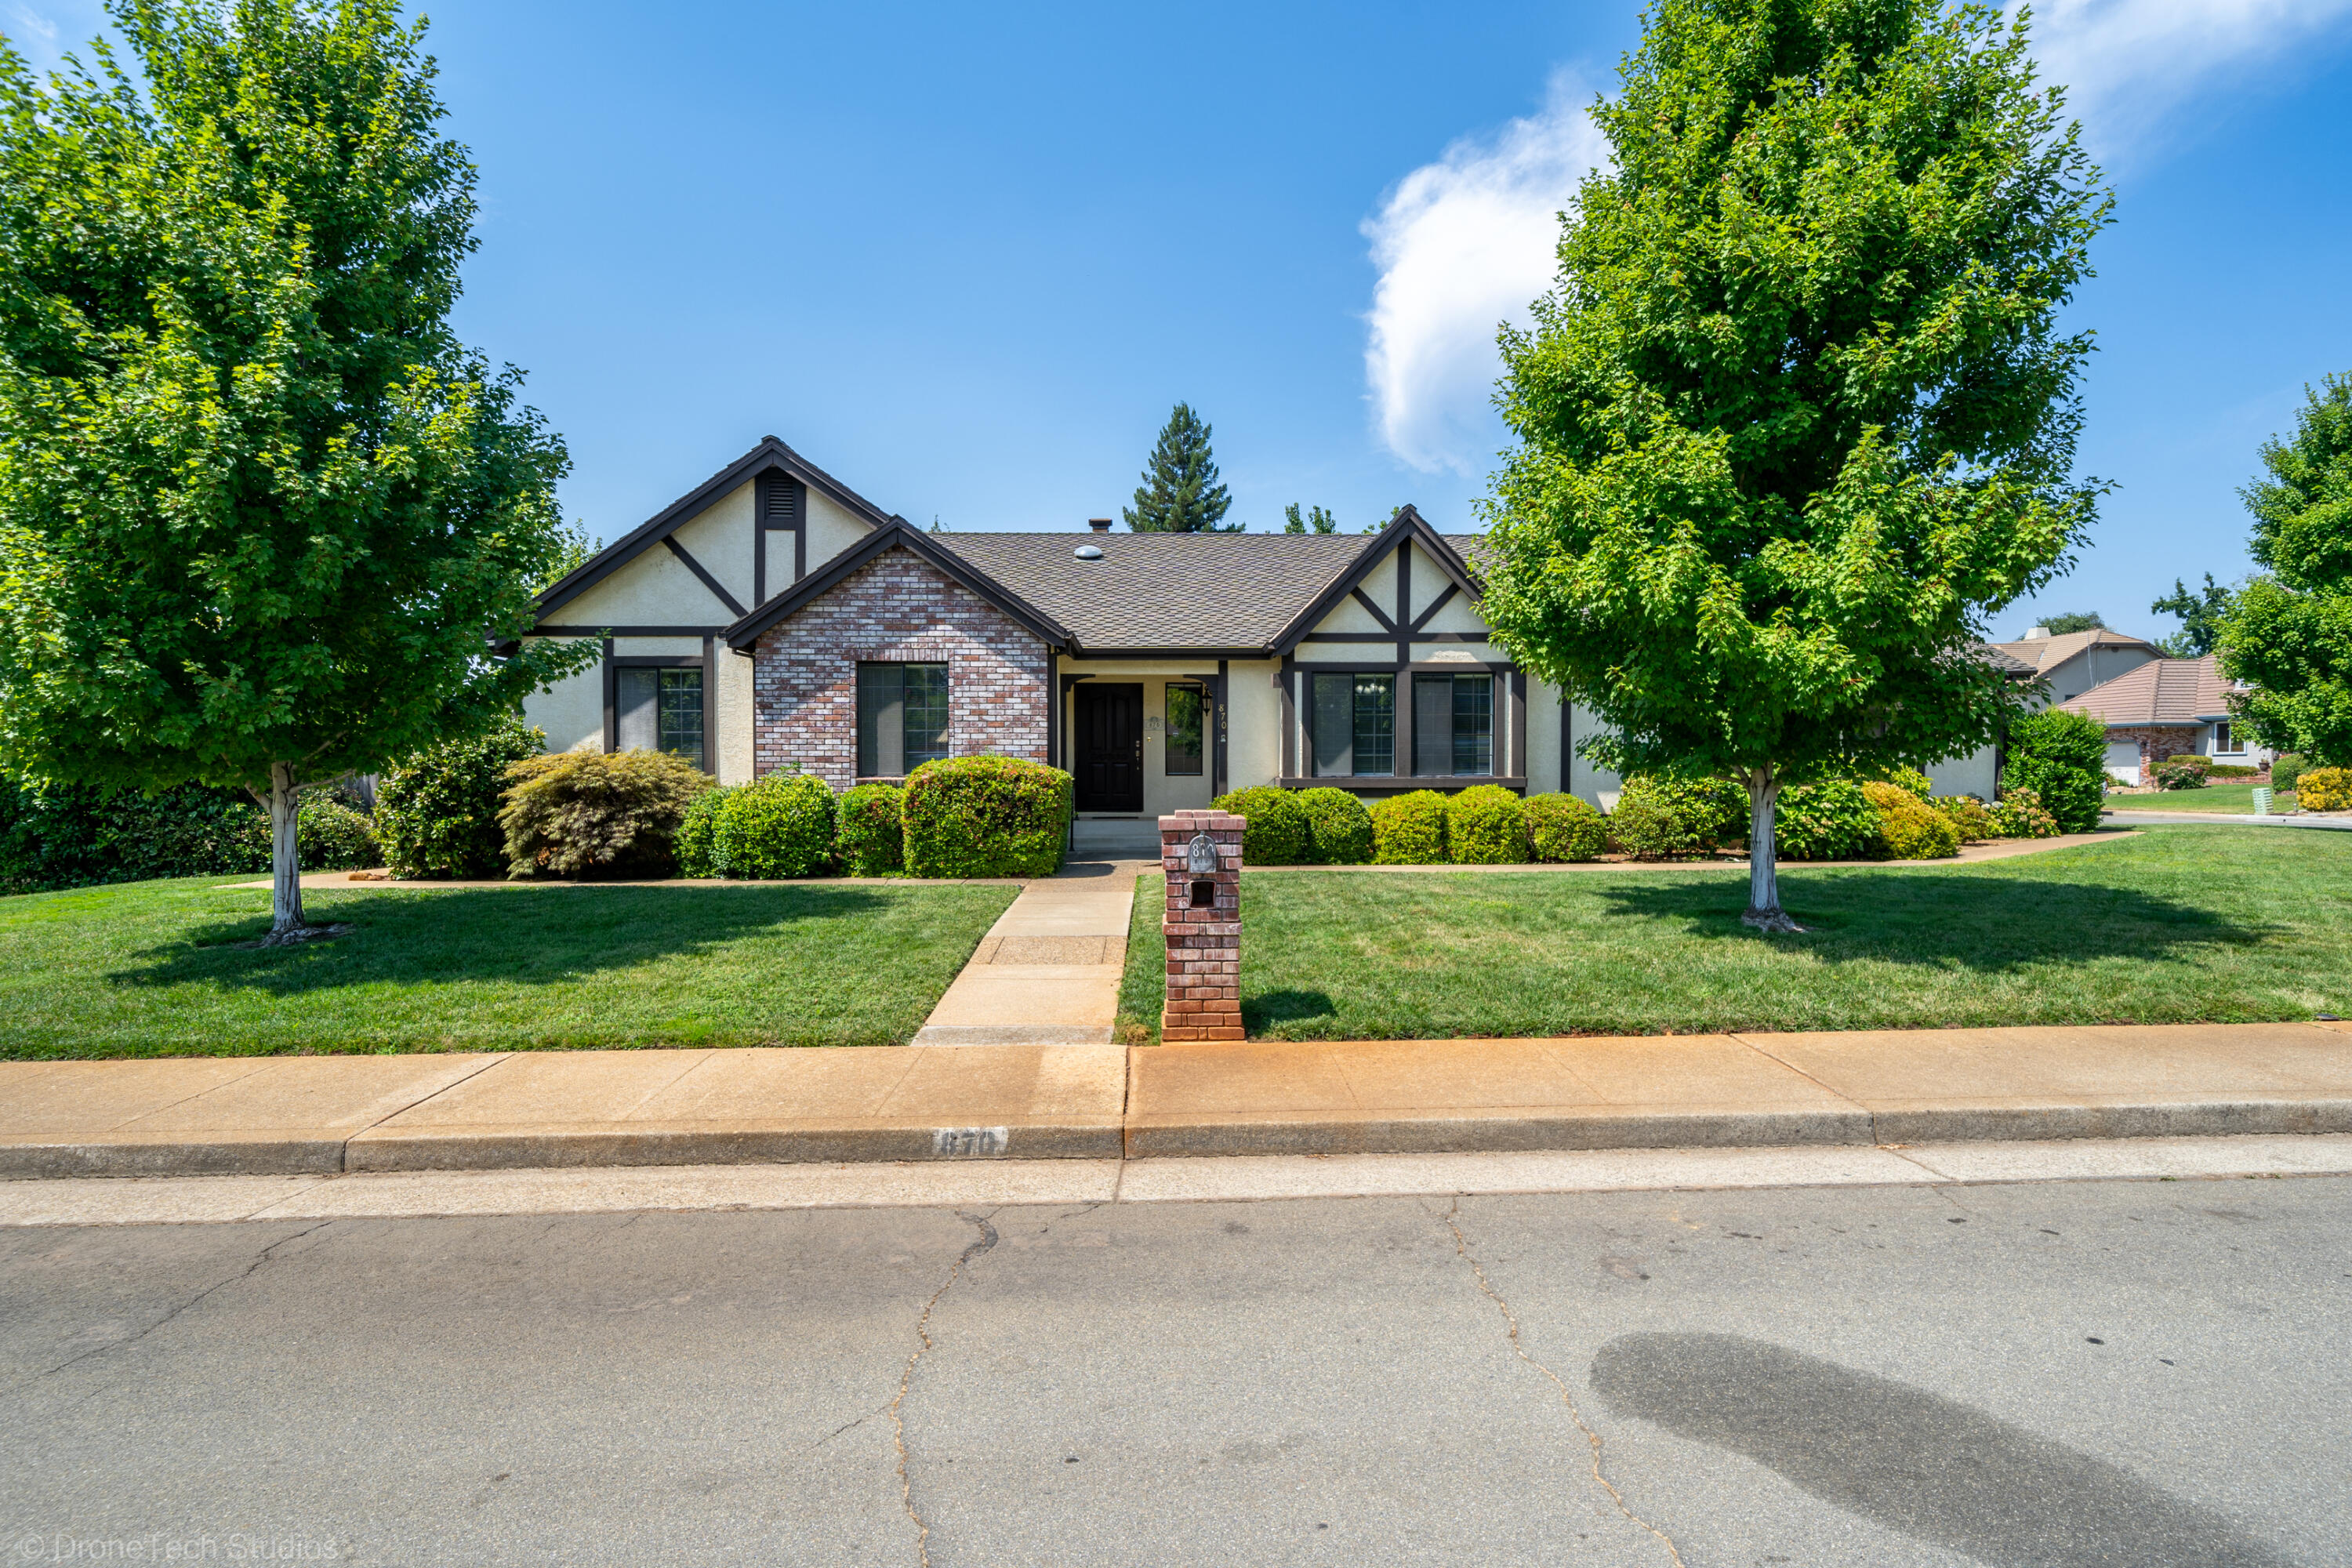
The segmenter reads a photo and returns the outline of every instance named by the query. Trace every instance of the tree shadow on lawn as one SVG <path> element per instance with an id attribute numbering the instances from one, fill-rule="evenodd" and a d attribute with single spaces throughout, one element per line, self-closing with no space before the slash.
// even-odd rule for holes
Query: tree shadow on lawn
<path id="1" fill-rule="evenodd" d="M 1680 936 L 1716 940 L 1769 941 L 1828 963 L 1869 961 L 1962 967 L 1990 973 L 2054 962 L 2084 962 L 2113 957 L 2158 959 L 2200 949 L 2257 946 L 2286 928 L 2235 921 L 2210 909 L 2101 883 L 1951 875 L 1893 876 L 1875 870 L 1782 878 L 1782 904 L 1806 932 L 1764 939 L 1738 922 L 1747 902 L 1747 880 L 1629 880 L 1599 890 L 1613 912 L 1662 921 Z"/>
<path id="2" fill-rule="evenodd" d="M 739 939 L 808 926 L 811 938 L 855 943 L 856 934 L 829 925 L 883 911 L 898 900 L 877 889 L 835 887 L 748 886 L 719 888 L 520 889 L 355 893 L 330 899 L 306 897 L 306 912 L 314 923 L 348 923 L 357 929 L 328 941 L 264 950 L 247 945 L 269 929 L 267 914 L 206 921 L 134 955 L 145 963 L 105 976 L 117 984 L 159 987 L 204 983 L 285 995 L 365 984 L 485 982 L 551 985 L 670 958 L 696 956 Z"/>

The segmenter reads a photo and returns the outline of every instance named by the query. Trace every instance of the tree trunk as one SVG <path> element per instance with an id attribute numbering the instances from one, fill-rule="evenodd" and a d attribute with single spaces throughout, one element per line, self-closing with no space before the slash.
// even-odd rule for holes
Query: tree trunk
<path id="1" fill-rule="evenodd" d="M 1782 910 L 1778 894 L 1775 809 L 1781 784 L 1774 769 L 1768 765 L 1750 770 L 1747 778 L 1751 802 L 1751 829 L 1748 840 L 1751 874 L 1749 906 L 1741 918 L 1742 924 L 1765 933 L 1791 933 L 1804 931 Z"/>
<path id="2" fill-rule="evenodd" d="M 271 764 L 268 805 L 272 838 L 273 921 L 270 937 L 278 940 L 304 927 L 298 858 L 297 814 L 297 790 L 290 765 L 281 763 Z"/>

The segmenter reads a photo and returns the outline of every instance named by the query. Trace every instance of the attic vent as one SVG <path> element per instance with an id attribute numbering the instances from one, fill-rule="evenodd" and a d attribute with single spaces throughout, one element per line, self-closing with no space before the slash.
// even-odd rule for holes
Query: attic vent
<path id="1" fill-rule="evenodd" d="M 772 479 L 765 488 L 763 521 L 771 526 L 793 527 L 797 521 L 798 487 L 791 481 L 779 478 Z"/>
<path id="2" fill-rule="evenodd" d="M 1076 558 L 1082 561 L 1097 561 L 1103 559 L 1104 552 L 1097 546 L 1091 544 L 1085 544 L 1076 547 L 1073 553 Z"/>

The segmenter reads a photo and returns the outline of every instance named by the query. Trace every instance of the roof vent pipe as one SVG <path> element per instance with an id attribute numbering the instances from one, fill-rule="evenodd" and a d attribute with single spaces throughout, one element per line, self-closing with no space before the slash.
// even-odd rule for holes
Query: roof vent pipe
<path id="1" fill-rule="evenodd" d="M 1111 531 L 1114 520 L 1108 518 L 1091 518 L 1087 520 L 1089 528 L 1097 533 L 1106 533 Z"/>

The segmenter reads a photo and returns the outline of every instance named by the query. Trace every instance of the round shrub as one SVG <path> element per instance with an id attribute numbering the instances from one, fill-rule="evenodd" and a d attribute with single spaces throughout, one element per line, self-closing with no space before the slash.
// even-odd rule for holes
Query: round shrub
<path id="1" fill-rule="evenodd" d="M 2098 826 L 2105 786 L 2105 728 L 2097 719 L 2056 709 L 2047 709 L 2015 721 L 2010 730 L 2007 761 L 2000 779 L 2003 792 L 2030 789 L 2063 832 L 2088 832 Z"/>
<path id="2" fill-rule="evenodd" d="M 1879 814 L 1857 782 L 1848 779 L 1832 779 L 1783 788 L 1775 805 L 1775 858 L 1796 860 L 1843 860 L 1874 858 L 1885 852 Z"/>
<path id="3" fill-rule="evenodd" d="M 1309 853 L 1313 861 L 1319 864 L 1361 864 L 1370 860 L 1373 851 L 1373 829 L 1370 813 L 1360 798 L 1338 788 L 1318 786 L 1299 793 L 1297 798 L 1307 824 Z"/>
<path id="4" fill-rule="evenodd" d="M 379 863 L 380 850 L 374 826 L 370 816 L 327 796 L 299 799 L 296 815 L 297 858 L 300 870 L 351 870 L 373 868 Z M 257 810 L 261 845 L 266 856 L 269 844 L 268 816 Z"/>
<path id="5" fill-rule="evenodd" d="M 2177 791 L 2208 787 L 2210 763 L 2203 756 L 2191 754 L 2176 754 L 2160 761 L 2152 770 L 2154 780 L 2159 789 L 2165 791 Z"/>
<path id="6" fill-rule="evenodd" d="M 2306 811 L 2329 812 L 2352 810 L 2352 769 L 2328 767 L 2307 769 L 2300 774 L 2297 785 L 2297 803 L 2300 809 Z"/>
<path id="7" fill-rule="evenodd" d="M 826 781 L 813 774 L 773 773 L 730 791 L 715 815 L 711 861 L 724 876 L 761 879 L 818 876 L 830 868 L 836 833 L 835 800 Z"/>
<path id="8" fill-rule="evenodd" d="M 841 863 L 852 877 L 896 876 L 903 869 L 903 818 L 905 790 L 889 783 L 856 785 L 840 798 L 836 853 Z"/>
<path id="9" fill-rule="evenodd" d="M 374 823 L 383 860 L 396 878 L 476 879 L 497 875 L 506 868 L 505 833 L 499 822 L 510 765 L 542 754 L 546 741 L 543 732 L 512 718 L 484 735 L 442 742 L 421 752 L 384 773 L 378 785 Z"/>
<path id="10" fill-rule="evenodd" d="M 1446 797 L 1433 790 L 1417 790 L 1383 799 L 1370 807 L 1374 837 L 1374 862 L 1380 864 L 1446 864 Z"/>
<path id="11" fill-rule="evenodd" d="M 1928 806 L 1923 799 L 1900 786 L 1874 781 L 1862 784 L 1863 793 L 1879 816 L 1881 836 L 1891 857 L 1898 860 L 1949 858 L 1958 853 L 1960 841 L 1958 828 L 1946 815 Z"/>
<path id="12" fill-rule="evenodd" d="M 2060 830 L 2055 821 L 2041 805 L 2038 795 L 2029 789 L 2011 790 L 1990 808 L 1995 835 L 2000 837 L 2019 838 L 2034 838 L 2058 836 Z"/>
<path id="13" fill-rule="evenodd" d="M 1877 781 L 1890 784 L 1923 801 L 1930 800 L 1932 793 L 1932 783 L 1923 772 L 1910 767 L 1896 767 L 1882 772 Z"/>
<path id="14" fill-rule="evenodd" d="M 1989 840 L 1999 836 L 1990 812 L 1980 800 L 1971 795 L 1930 797 L 1928 804 L 1950 818 L 1963 843 Z"/>
<path id="15" fill-rule="evenodd" d="M 1213 808 L 1246 817 L 1244 832 L 1244 865 L 1274 866 L 1310 863 L 1313 857 L 1310 821 L 1298 795 L 1275 786 L 1255 786 L 1231 792 L 1212 801 Z"/>
<path id="16" fill-rule="evenodd" d="M 1538 860 L 1555 862 L 1591 861 L 1597 858 L 1605 847 L 1607 833 L 1604 818 L 1593 805 L 1570 794 L 1549 794 L 1528 796 L 1522 806 L 1531 854 Z"/>
<path id="17" fill-rule="evenodd" d="M 2273 761 L 2270 770 L 2271 786 L 2275 793 L 2284 793 L 2296 790 L 2300 776 L 2307 765 L 2306 760 L 2301 753 L 2282 753 Z"/>
<path id="18" fill-rule="evenodd" d="M 697 795 L 689 804 L 674 837 L 674 854 L 679 876 L 704 879 L 725 875 L 725 868 L 718 862 L 715 837 L 718 814 L 726 801 L 735 791 L 733 786 L 714 786 Z"/>
<path id="19" fill-rule="evenodd" d="M 615 753 L 572 752 L 537 756 L 510 764 L 507 804 L 499 816 L 509 877 L 541 874 L 572 877 L 665 875 L 674 868 L 674 837 L 694 796 L 711 787 L 707 774 L 675 754 L 635 750 Z"/>
<path id="20" fill-rule="evenodd" d="M 1045 877 L 1060 868 L 1072 816 L 1072 778 L 1069 773 L 1027 759 L 985 755 L 933 761 L 919 765 L 908 779 L 903 800 L 903 862 L 907 874 L 917 877 Z"/>
<path id="21" fill-rule="evenodd" d="M 1748 795 L 1738 784 L 1725 779 L 1672 779 L 1639 776 L 1627 781 L 1609 821 L 1610 835 L 1622 851 L 1637 858 L 1663 858 L 1711 852 L 1727 842 L 1745 840 L 1748 812 Z"/>
<path id="22" fill-rule="evenodd" d="M 1445 832 L 1448 855 L 1453 862 L 1464 864 L 1517 864 L 1529 859 L 1524 807 L 1519 796 L 1504 785 L 1475 785 L 1457 793 L 1447 802 Z"/>

